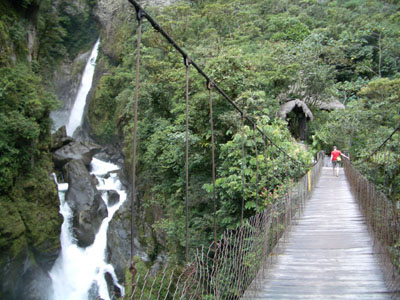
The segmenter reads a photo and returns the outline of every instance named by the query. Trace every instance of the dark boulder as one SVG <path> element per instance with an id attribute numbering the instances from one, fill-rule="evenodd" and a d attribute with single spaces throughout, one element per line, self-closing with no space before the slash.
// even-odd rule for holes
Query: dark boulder
<path id="1" fill-rule="evenodd" d="M 65 126 L 61 126 L 56 132 L 52 134 L 51 145 L 51 151 L 53 152 L 66 145 L 72 142 L 74 138 L 67 136 L 66 132 L 66 128 Z"/>
<path id="2" fill-rule="evenodd" d="M 112 299 L 119 299 L 123 296 L 122 295 L 120 288 L 116 285 L 112 276 L 109 272 L 106 272 L 104 276 L 107 284 L 109 293 L 110 295 L 114 295 Z"/>
<path id="3" fill-rule="evenodd" d="M 114 190 L 109 190 L 108 192 L 107 190 L 108 202 L 108 206 L 112 206 L 118 203 L 120 199 L 120 197 L 118 193 Z"/>
<path id="4" fill-rule="evenodd" d="M 82 247 L 86 247 L 92 244 L 102 222 L 102 221 L 108 214 L 107 208 L 101 196 L 101 193 L 97 190 L 92 178 L 87 169 L 83 160 L 72 160 L 65 165 L 64 169 L 69 188 L 66 194 L 66 200 L 73 212 L 73 232 L 78 241 L 78 245 Z"/>
<path id="5" fill-rule="evenodd" d="M 89 166 L 93 156 L 101 150 L 101 146 L 94 143 L 88 142 L 83 142 L 73 141 L 56 150 L 53 154 L 53 160 L 57 168 L 61 168 L 67 163 L 72 160 L 82 160 L 85 166 Z"/>
<path id="6" fill-rule="evenodd" d="M 100 183 L 99 182 L 97 178 L 94 174 L 91 174 L 92 183 L 96 186 Z"/>

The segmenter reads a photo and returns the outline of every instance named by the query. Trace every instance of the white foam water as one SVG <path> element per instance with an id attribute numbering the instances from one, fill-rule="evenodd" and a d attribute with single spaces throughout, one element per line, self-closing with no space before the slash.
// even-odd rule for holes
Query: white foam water
<path id="1" fill-rule="evenodd" d="M 73 237 L 72 232 L 72 212 L 65 199 L 65 193 L 68 188 L 68 184 L 58 184 L 60 199 L 60 212 L 64 218 L 61 231 L 61 252 L 55 264 L 50 272 L 50 276 L 53 284 L 49 299 L 54 300 L 86 300 L 94 298 L 98 296 L 105 300 L 110 300 L 107 283 L 105 279 L 105 274 L 109 272 L 115 284 L 124 295 L 124 288 L 118 283 L 117 278 L 112 265 L 107 263 L 106 255 L 107 245 L 107 230 L 110 222 L 114 214 L 120 207 L 126 199 L 127 195 L 123 189 L 117 173 L 108 173 L 120 169 L 116 165 L 93 158 L 91 165 L 92 172 L 97 178 L 99 183 L 97 189 L 102 192 L 103 199 L 107 205 L 108 215 L 103 221 L 92 245 L 85 248 L 79 247 Z M 111 206 L 108 205 L 107 190 L 116 190 L 120 197 L 119 202 Z"/>

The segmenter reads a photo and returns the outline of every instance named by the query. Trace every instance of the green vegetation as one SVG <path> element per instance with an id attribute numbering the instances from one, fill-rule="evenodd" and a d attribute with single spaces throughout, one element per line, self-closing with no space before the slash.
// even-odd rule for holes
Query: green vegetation
<path id="1" fill-rule="evenodd" d="M 400 124 L 400 79 L 378 78 L 370 81 L 358 91 L 358 99 L 349 103 L 345 111 L 332 113 L 326 116 L 328 122 L 324 123 L 314 137 L 315 141 L 319 144 L 331 145 L 335 144 L 339 145 L 349 152 L 353 161 L 361 160 L 362 164 L 358 166 L 366 177 L 376 184 L 394 203 L 400 200 L 400 138 L 400 132 L 394 135 L 392 140 L 369 161 L 364 161 L 376 149 L 383 143 Z M 331 132 L 337 132 L 341 134 L 332 136 Z"/>
<path id="2" fill-rule="evenodd" d="M 54 7 L 51 0 L 24 0 L 20 1 L 1 1 L 0 6 L 0 160 L 0 250 L 2 254 L 0 260 L 1 269 L 11 260 L 28 251 L 35 262 L 37 255 L 53 254 L 59 247 L 59 233 L 62 219 L 59 213 L 59 203 L 56 186 L 50 174 L 54 167 L 51 159 L 50 148 L 51 141 L 50 134 L 51 121 L 49 115 L 58 105 L 57 97 L 47 91 L 54 70 L 65 58 L 67 54 L 72 58 L 83 48 L 91 44 L 97 36 L 93 18 L 87 13 L 83 13 L 73 9 L 77 4 L 72 4 L 67 1 L 58 1 L 59 7 Z M 73 35 L 77 27 L 83 27 L 79 35 Z"/>
<path id="3" fill-rule="evenodd" d="M 67 1 L 59 1 L 55 7 L 52 0 L 34 1 L 23 0 L 25 1 L 3 1 L 0 5 L 0 39 L 1 43 L 0 50 L 0 66 L 7 66 L 15 61 L 26 62 L 26 58 L 30 56 L 31 64 L 31 68 L 42 76 L 51 79 L 54 70 L 68 57 L 72 59 L 83 49 L 89 49 L 98 36 L 97 28 L 93 16 L 89 13 L 94 4 L 89 0 L 82 3 Z M 31 45 L 27 45 L 27 32 L 34 30 L 36 39 L 31 41 Z M 14 56 L 14 59 L 9 59 Z"/>
<path id="4" fill-rule="evenodd" d="M 0 203 L 1 207 L 0 236 L 0 247 L 3 253 L 10 250 L 13 256 L 18 254 L 24 247 L 29 245 L 35 249 L 47 252 L 52 250 L 59 245 L 58 237 L 53 233 L 59 231 L 61 222 L 58 212 L 57 192 L 54 183 L 50 177 L 52 166 L 51 158 L 49 154 L 50 136 L 50 121 L 49 116 L 50 110 L 55 108 L 56 98 L 44 90 L 40 78 L 31 72 L 26 66 L 21 64 L 12 68 L 5 67 L 0 69 L 0 130 L 0 150 L 2 154 L 0 160 Z"/>
<path id="5" fill-rule="evenodd" d="M 278 0 L 261 1 L 231 0 L 205 1 L 182 1 L 162 9 L 153 8 L 149 12 L 190 55 L 227 93 L 237 104 L 256 119 L 258 125 L 291 155 L 306 164 L 311 161 L 309 155 L 291 138 L 284 122 L 277 120 L 276 115 L 280 105 L 288 100 L 303 99 L 314 113 L 315 120 L 309 123 L 308 142 L 313 153 L 321 149 L 329 152 L 334 144 L 347 151 L 356 159 L 364 157 L 388 135 L 399 123 L 399 95 L 398 91 L 400 35 L 400 5 L 395 1 L 359 0 L 352 1 Z M 144 211 L 156 209 L 163 212 L 153 225 L 154 229 L 164 231 L 169 255 L 175 255 L 178 262 L 183 260 L 184 234 L 184 94 L 185 80 L 182 59 L 161 36 L 144 21 L 139 112 L 139 208 Z M 121 23 L 115 33 L 117 43 L 112 55 L 100 57 L 100 63 L 108 72 L 100 81 L 89 110 L 93 136 L 109 144 L 119 139 L 124 139 L 127 168 L 130 169 L 131 158 L 135 54 L 136 36 L 136 20 L 132 9 L 129 15 L 121 14 Z M 210 175 L 210 135 L 208 109 L 208 94 L 203 79 L 191 71 L 190 94 L 190 247 L 208 244 L 212 235 L 212 209 Z M 217 159 L 217 219 L 219 232 L 236 226 L 240 219 L 241 191 L 241 144 L 240 121 L 238 114 L 218 95 L 214 95 L 214 111 Z M 250 184 L 245 191 L 246 204 L 245 217 L 254 214 L 256 205 L 255 184 L 255 144 L 259 152 L 260 188 L 266 188 L 268 193 L 279 191 L 279 187 L 286 184 L 286 169 L 294 178 L 303 172 L 304 168 L 296 168 L 284 157 L 273 155 L 274 149 L 268 148 L 264 154 L 261 137 L 255 143 L 252 130 L 246 126 L 245 145 L 246 182 Z M 316 104 L 337 99 L 348 107 L 344 110 L 329 112 L 318 110 Z M 155 248 L 152 257 L 156 257 L 159 250 Z"/>
<path id="6" fill-rule="evenodd" d="M 261 14 L 260 3 L 246 3 L 219 1 L 196 4 L 183 2 L 164 9 L 162 13 L 153 12 L 164 26 L 224 89 L 232 99 L 250 115 L 256 118 L 258 125 L 281 147 L 304 165 L 298 167 L 270 146 L 264 154 L 262 136 L 257 136 L 257 148 L 259 152 L 259 188 L 265 188 L 271 193 L 289 179 L 298 177 L 305 172 L 305 166 L 311 163 L 311 156 L 291 138 L 285 124 L 275 118 L 280 103 L 275 98 L 285 90 L 303 66 L 296 60 L 288 61 L 279 54 L 285 49 L 284 42 L 295 47 L 310 34 L 309 28 L 294 17 L 287 23 L 294 27 L 281 37 L 272 34 L 272 28 L 267 30 L 272 40 L 267 40 L 261 29 L 269 23 Z M 149 28 L 147 23 L 143 36 L 139 123 L 139 209 L 144 210 L 160 209 L 163 215 L 154 222 L 154 230 L 165 232 L 165 244 L 170 256 L 175 255 L 178 262 L 182 261 L 185 242 L 185 226 L 184 201 L 185 197 L 184 158 L 185 137 L 184 132 L 184 92 L 185 82 L 182 58 L 176 54 L 158 33 Z M 90 105 L 89 114 L 93 134 L 102 141 L 112 143 L 119 138 L 124 139 L 127 166 L 130 170 L 132 131 L 135 52 L 135 18 L 125 18 L 116 35 L 126 39 L 121 50 L 119 44 L 112 60 L 104 56 L 100 58 L 100 65 L 109 69 L 108 73 L 101 78 Z M 211 144 L 208 105 L 208 93 L 203 79 L 191 71 L 190 92 L 190 248 L 209 244 L 212 238 L 213 223 L 210 179 L 211 171 Z M 226 101 L 215 93 L 214 98 L 215 134 L 217 142 L 217 179 L 216 187 L 218 196 L 217 219 L 219 233 L 240 223 L 241 203 L 241 146 L 240 117 Z M 245 125 L 245 158 L 246 170 L 245 179 L 248 184 L 245 193 L 245 217 L 255 213 L 257 197 L 255 188 L 256 171 L 255 143 L 252 129 Z M 310 93 L 323 95 L 327 89 L 324 85 L 316 89 L 308 89 Z M 286 24 L 283 16 L 276 23 L 277 28 Z M 149 254 L 157 258 L 159 247 Z M 257 203 L 260 210 L 264 204 L 260 199 Z M 291 50 L 285 56 L 296 56 Z M 236 14 L 228 18 L 227 11 Z"/>
<path id="7" fill-rule="evenodd" d="M 355 161 L 366 157 L 400 124 L 400 5 L 398 1 L 368 0 L 267 0 L 203 0 L 199 1 L 181 1 L 164 8 L 152 8 L 149 12 L 190 55 L 258 125 L 280 147 L 302 163 L 298 166 L 267 143 L 265 152 L 263 141 L 246 123 L 244 133 L 246 174 L 245 217 L 249 217 L 273 199 L 284 187 L 304 173 L 313 153 L 321 149 L 329 152 L 333 145 L 350 153 Z M 3 1 L 0 5 L 0 118 L 0 148 L 2 155 L 0 159 L 0 247 L 17 253 L 25 244 L 44 245 L 47 237 L 38 232 L 49 232 L 60 224 L 55 217 L 55 191 L 48 176 L 51 166 L 48 154 L 49 136 L 49 112 L 55 105 L 55 99 L 43 89 L 43 78 L 51 77 L 52 70 L 67 57 L 72 58 L 97 38 L 95 25 L 88 9 L 81 13 L 76 2 L 59 1 L 56 8 L 50 0 Z M 185 193 L 184 156 L 185 140 L 185 70 L 182 59 L 161 36 L 144 20 L 138 136 L 139 140 L 138 163 L 139 214 L 151 222 L 153 233 L 145 234 L 148 224 L 138 224 L 141 242 L 145 244 L 152 260 L 165 250 L 172 261 L 182 265 L 184 259 L 185 229 L 184 203 Z M 113 144 L 123 140 L 127 171 L 131 171 L 133 105 L 136 53 L 136 19 L 133 10 L 120 12 L 120 23 L 114 26 L 112 37 L 104 38 L 103 51 L 98 63 L 104 74 L 99 81 L 89 108 L 91 134 L 100 142 Z M 211 176 L 211 136 L 209 124 L 208 95 L 204 80 L 191 68 L 190 79 L 190 241 L 190 249 L 211 243 L 213 227 L 213 213 Z M 218 235 L 226 229 L 235 227 L 240 221 L 242 190 L 242 141 L 240 117 L 226 101 L 214 92 L 214 110 L 217 174 L 216 186 Z M 309 125 L 308 140 L 309 152 L 292 138 L 285 122 L 277 119 L 277 112 L 281 104 L 298 98 L 307 103 L 315 118 Z M 371 177 L 395 201 L 399 200 L 399 140 L 397 135 L 389 150 L 391 159 L 386 160 L 376 157 L 377 172 Z M 320 111 L 316 104 L 337 98 L 347 109 L 332 112 Z M 27 27 L 34 17 L 37 25 L 37 42 L 30 48 L 26 43 Z M 365 165 L 361 167 L 369 177 L 372 169 Z M 82 1 L 93 9 L 95 0 Z M 256 181 L 259 185 L 260 196 L 256 194 Z M 148 267 L 140 264 L 140 273 Z M 83 29 L 76 34 L 76 27 Z"/>

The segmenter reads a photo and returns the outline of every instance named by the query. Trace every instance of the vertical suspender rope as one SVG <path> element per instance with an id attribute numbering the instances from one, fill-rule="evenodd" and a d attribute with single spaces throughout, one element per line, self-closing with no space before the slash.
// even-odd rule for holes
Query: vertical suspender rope
<path id="1" fill-rule="evenodd" d="M 215 147 L 214 132 L 213 111 L 212 87 L 211 82 L 207 82 L 207 87 L 209 91 L 209 97 L 210 117 L 211 139 L 211 144 L 212 166 L 212 177 L 213 195 L 213 199 L 214 221 L 214 239 L 215 253 L 217 250 L 217 235 L 216 230 L 217 232 L 216 215 L 216 198 L 215 183 L 216 179 L 215 160 Z"/>
<path id="2" fill-rule="evenodd" d="M 128 0 L 135 8 L 138 12 L 138 9 L 142 14 L 142 16 L 146 18 L 154 29 L 160 33 L 186 60 L 189 57 L 185 51 L 180 47 L 177 44 L 164 30 L 153 18 L 144 11 L 137 1 L 133 0 Z M 197 72 L 207 80 L 213 82 L 213 86 L 216 92 L 217 92 L 235 108 L 239 113 L 244 114 L 244 113 L 226 93 L 215 83 L 212 80 L 194 61 L 190 61 L 190 63 L 197 71 Z M 296 163 L 301 163 L 294 159 L 282 149 L 279 146 L 275 145 L 278 150 L 284 153 L 285 156 Z M 249 123 L 254 124 L 254 122 L 249 116 L 243 116 Z M 262 134 L 264 134 L 261 129 L 256 126 L 257 130 Z"/>
<path id="3" fill-rule="evenodd" d="M 258 212 L 258 207 L 259 189 L 259 176 L 258 178 L 259 170 L 258 151 L 257 144 L 257 140 L 256 133 L 257 135 L 256 129 L 256 125 L 254 124 L 253 130 L 255 147 L 256 163 L 256 212 Z"/>
<path id="4" fill-rule="evenodd" d="M 133 141 L 132 175 L 132 192 L 131 215 L 131 250 L 130 265 L 130 269 L 132 276 L 132 299 L 134 299 L 136 269 L 134 261 L 134 239 L 133 235 L 134 229 L 134 216 L 136 197 L 136 161 L 137 139 L 137 116 L 138 112 L 139 90 L 140 52 L 141 40 L 142 10 L 137 10 L 138 27 L 137 30 L 137 49 L 136 72 L 135 92 L 134 115 Z"/>
<path id="5" fill-rule="evenodd" d="M 209 91 L 209 95 L 210 117 L 211 140 L 212 164 L 212 175 L 213 197 L 213 204 L 214 226 L 214 257 L 217 258 L 217 235 L 216 212 L 216 198 L 215 183 L 216 179 L 215 160 L 215 148 L 214 133 L 213 110 L 212 87 L 211 82 L 207 82 L 207 87 Z M 219 298 L 218 289 L 218 265 L 216 260 L 213 262 L 216 266 L 215 277 L 216 275 L 216 281 L 215 296 L 216 300 L 220 299 Z"/>
<path id="6" fill-rule="evenodd" d="M 207 83 L 207 88 L 209 91 L 209 95 L 210 117 L 211 140 L 212 164 L 212 175 L 213 197 L 213 203 L 214 225 L 214 263 L 216 266 L 215 275 L 216 281 L 215 286 L 216 284 L 215 293 L 215 299 L 218 300 L 219 298 L 219 290 L 218 292 L 219 286 L 218 273 L 217 250 L 218 250 L 217 243 L 217 231 L 216 214 L 216 210 L 217 206 L 216 199 L 215 183 L 216 179 L 215 156 L 215 146 L 214 133 L 213 110 L 212 88 L 212 84 L 209 80 Z"/>
<path id="7" fill-rule="evenodd" d="M 266 171 L 266 173 L 265 175 L 267 179 L 267 183 L 268 181 L 268 166 L 267 155 L 267 151 L 266 138 L 264 134 L 262 136 L 263 141 L 264 155 L 264 159 Z M 267 191 L 266 189 L 267 197 L 267 203 L 269 200 L 269 185 Z"/>
<path id="8" fill-rule="evenodd" d="M 384 157 L 383 162 L 384 180 L 384 186 L 387 187 L 388 180 L 387 179 L 387 172 L 385 166 L 387 159 L 387 152 L 388 154 L 386 143 L 385 144 L 383 147 Z"/>
<path id="9" fill-rule="evenodd" d="M 245 140 L 244 133 L 244 115 L 245 114 L 241 113 L 241 142 L 242 162 L 242 173 L 241 171 L 242 179 L 242 196 L 241 215 L 241 225 L 243 225 L 244 211 L 245 191 L 245 152 L 244 148 L 245 144 L 244 138 Z"/>
<path id="10" fill-rule="evenodd" d="M 188 204 L 189 198 L 189 68 L 190 64 L 189 59 L 185 56 L 184 61 L 186 69 L 186 105 L 186 124 L 185 129 L 186 145 L 185 157 L 186 189 L 185 205 L 186 211 L 186 248 L 185 250 L 186 266 L 188 263 L 189 250 L 188 252 L 189 245 L 188 240 L 189 220 L 188 222 L 189 214 Z"/>

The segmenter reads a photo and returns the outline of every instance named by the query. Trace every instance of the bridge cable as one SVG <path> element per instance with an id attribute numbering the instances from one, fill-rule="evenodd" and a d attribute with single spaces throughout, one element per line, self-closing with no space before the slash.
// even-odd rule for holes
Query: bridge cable
<path id="1" fill-rule="evenodd" d="M 354 164 L 357 165 L 370 160 L 370 158 L 376 154 L 381 148 L 385 146 L 387 142 L 391 140 L 395 133 L 398 131 L 400 132 L 400 123 L 397 128 L 379 145 L 369 156 Z"/>
<path id="2" fill-rule="evenodd" d="M 257 142 L 256 131 L 256 125 L 254 125 L 253 128 L 254 142 L 255 146 L 256 164 L 256 204 L 255 202 L 256 208 L 256 212 L 258 212 L 258 208 L 259 192 L 259 169 L 258 152 Z"/>
<path id="3" fill-rule="evenodd" d="M 285 156 L 292 161 L 297 164 L 302 165 L 302 163 L 292 157 L 287 153 L 282 148 L 277 145 L 257 126 L 255 121 L 248 116 L 245 116 L 244 113 L 236 103 L 215 83 L 193 60 L 190 60 L 190 64 L 206 79 L 206 82 L 210 82 L 218 93 L 221 95 L 251 124 L 256 126 L 257 131 L 259 131 L 261 135 L 265 136 L 271 143 L 273 143 L 280 152 L 284 153 Z M 157 31 L 182 55 L 184 59 L 189 59 L 189 56 L 163 29 L 150 15 L 146 13 L 142 7 L 134 0 L 128 0 L 135 8 L 137 11 L 141 11 L 143 16 L 149 21 L 153 28 Z"/>
<path id="4" fill-rule="evenodd" d="M 133 143 L 132 173 L 132 192 L 131 215 L 131 248 L 130 267 L 130 271 L 132 275 L 131 286 L 132 284 L 132 299 L 134 299 L 134 294 L 136 286 L 135 281 L 135 276 L 137 272 L 134 261 L 134 238 L 133 234 L 134 230 L 134 216 L 136 197 L 136 162 L 137 140 L 137 120 L 138 110 L 139 92 L 140 58 L 141 42 L 142 20 L 142 10 L 138 9 L 136 11 L 136 16 L 138 21 L 137 36 L 137 46 L 136 69 L 135 94 L 134 113 Z"/>
<path id="5" fill-rule="evenodd" d="M 188 262 L 189 242 L 188 235 L 188 225 L 189 211 L 188 207 L 189 197 L 189 84 L 190 64 L 202 75 L 206 78 L 209 86 L 212 87 L 233 105 L 233 106 L 241 115 L 242 159 L 242 204 L 241 219 L 242 227 L 239 232 L 239 257 L 242 257 L 243 245 L 242 241 L 246 239 L 246 233 L 243 227 L 244 202 L 245 188 L 245 167 L 246 163 L 245 150 L 245 140 L 244 123 L 246 120 L 253 125 L 253 130 L 261 133 L 264 143 L 264 151 L 266 151 L 266 139 L 270 145 L 274 147 L 299 166 L 303 165 L 293 158 L 277 145 L 260 129 L 252 119 L 245 115 L 243 111 L 191 60 L 183 51 L 180 51 L 183 56 L 186 69 L 186 150 L 185 154 L 186 174 L 186 197 L 185 201 L 186 207 L 186 265 Z M 132 299 L 134 299 L 136 285 L 134 281 L 136 270 L 134 263 L 133 230 L 133 223 L 134 205 L 136 201 L 136 178 L 137 132 L 137 122 L 139 95 L 140 47 L 141 46 L 142 22 L 143 17 L 149 20 L 153 27 L 160 32 L 164 32 L 164 38 L 166 34 L 159 25 L 155 26 L 150 20 L 152 20 L 134 0 L 129 0 L 135 7 L 139 24 L 138 26 L 137 41 L 136 81 L 135 90 L 133 141 L 133 159 L 132 163 L 133 173 L 131 217 L 131 261 L 132 283 Z M 213 182 L 214 192 L 215 194 L 215 156 L 213 162 L 213 169 L 214 175 Z M 239 278 L 241 278 L 242 271 L 245 270 L 245 265 L 239 264 Z M 255 141 L 256 160 L 258 159 L 256 138 Z M 276 228 L 278 228 L 278 216 L 275 216 Z M 171 43 L 172 42 L 180 49 L 170 37 L 166 39 Z M 214 194 L 215 201 L 214 214 L 216 216 L 216 198 Z M 212 110 L 212 95 L 210 89 L 210 101 Z M 148 274 L 145 277 L 145 282 L 142 289 L 142 296 L 145 285 Z M 214 229 L 216 233 L 216 218 L 214 221 Z M 179 276 L 177 284 L 179 286 L 179 281 L 183 274 Z M 213 144 L 213 157 L 215 148 L 214 141 Z M 272 208 L 272 215 L 274 216 L 274 208 Z M 186 292 L 186 281 L 184 288 Z M 212 112 L 211 110 L 210 114 L 212 119 Z M 257 176 L 259 171 L 257 167 Z M 174 297 L 177 291 L 175 289 Z M 278 238 L 278 230 L 276 233 Z M 240 289 L 243 287 L 240 284 Z"/>
<path id="6" fill-rule="evenodd" d="M 213 191 L 212 195 L 213 199 L 214 221 L 214 237 L 215 253 L 217 250 L 217 234 L 216 213 L 216 199 L 215 184 L 216 178 L 215 157 L 215 147 L 214 132 L 213 111 L 212 85 L 209 81 L 207 84 L 207 88 L 209 91 L 209 97 L 210 119 L 211 141 L 211 145 L 212 167 L 212 187 Z"/>
<path id="7" fill-rule="evenodd" d="M 242 190 L 242 194 L 241 213 L 241 226 L 243 225 L 244 211 L 245 188 L 245 151 L 244 147 L 245 145 L 244 126 L 244 115 L 245 114 L 241 113 L 241 151 L 242 159 L 241 168 Z"/>
<path id="8" fill-rule="evenodd" d="M 189 197 L 189 74 L 190 60 L 186 57 L 184 60 L 186 71 L 186 90 L 185 94 L 186 102 L 186 112 L 185 137 L 186 141 L 185 160 L 186 194 L 185 200 L 186 216 L 186 247 L 185 251 L 186 261 L 186 265 L 188 265 L 188 250 L 189 246 L 188 239 L 188 227 L 189 211 L 188 207 Z"/>
<path id="9" fill-rule="evenodd" d="M 384 160 L 385 165 L 388 160 L 389 151 L 388 151 L 386 143 L 384 147 L 383 146 Z M 384 168 L 384 175 L 383 173 L 384 177 L 384 186 L 387 187 L 388 183 L 388 173 L 386 168 Z"/>
<path id="10" fill-rule="evenodd" d="M 212 192 L 213 201 L 214 235 L 214 263 L 217 269 L 218 267 L 217 260 L 217 234 L 216 211 L 217 206 L 216 202 L 216 198 L 215 183 L 216 179 L 215 156 L 215 146 L 214 133 L 213 110 L 212 84 L 209 82 L 207 82 L 207 88 L 209 91 L 209 99 L 210 119 L 211 141 L 211 145 L 212 167 L 212 184 L 213 194 Z M 218 269 L 216 271 L 216 285 L 218 285 Z M 216 299 L 218 299 L 218 288 L 216 288 Z"/>
<path id="11" fill-rule="evenodd" d="M 263 142 L 264 154 L 264 160 L 266 167 L 266 177 L 268 181 L 268 173 L 269 169 L 268 167 L 267 152 L 267 148 L 266 139 L 264 135 L 262 137 Z M 267 197 L 266 199 L 268 203 L 269 200 L 269 191 L 267 190 L 264 191 L 267 193 Z M 265 194 L 264 195 L 265 197 Z"/>

